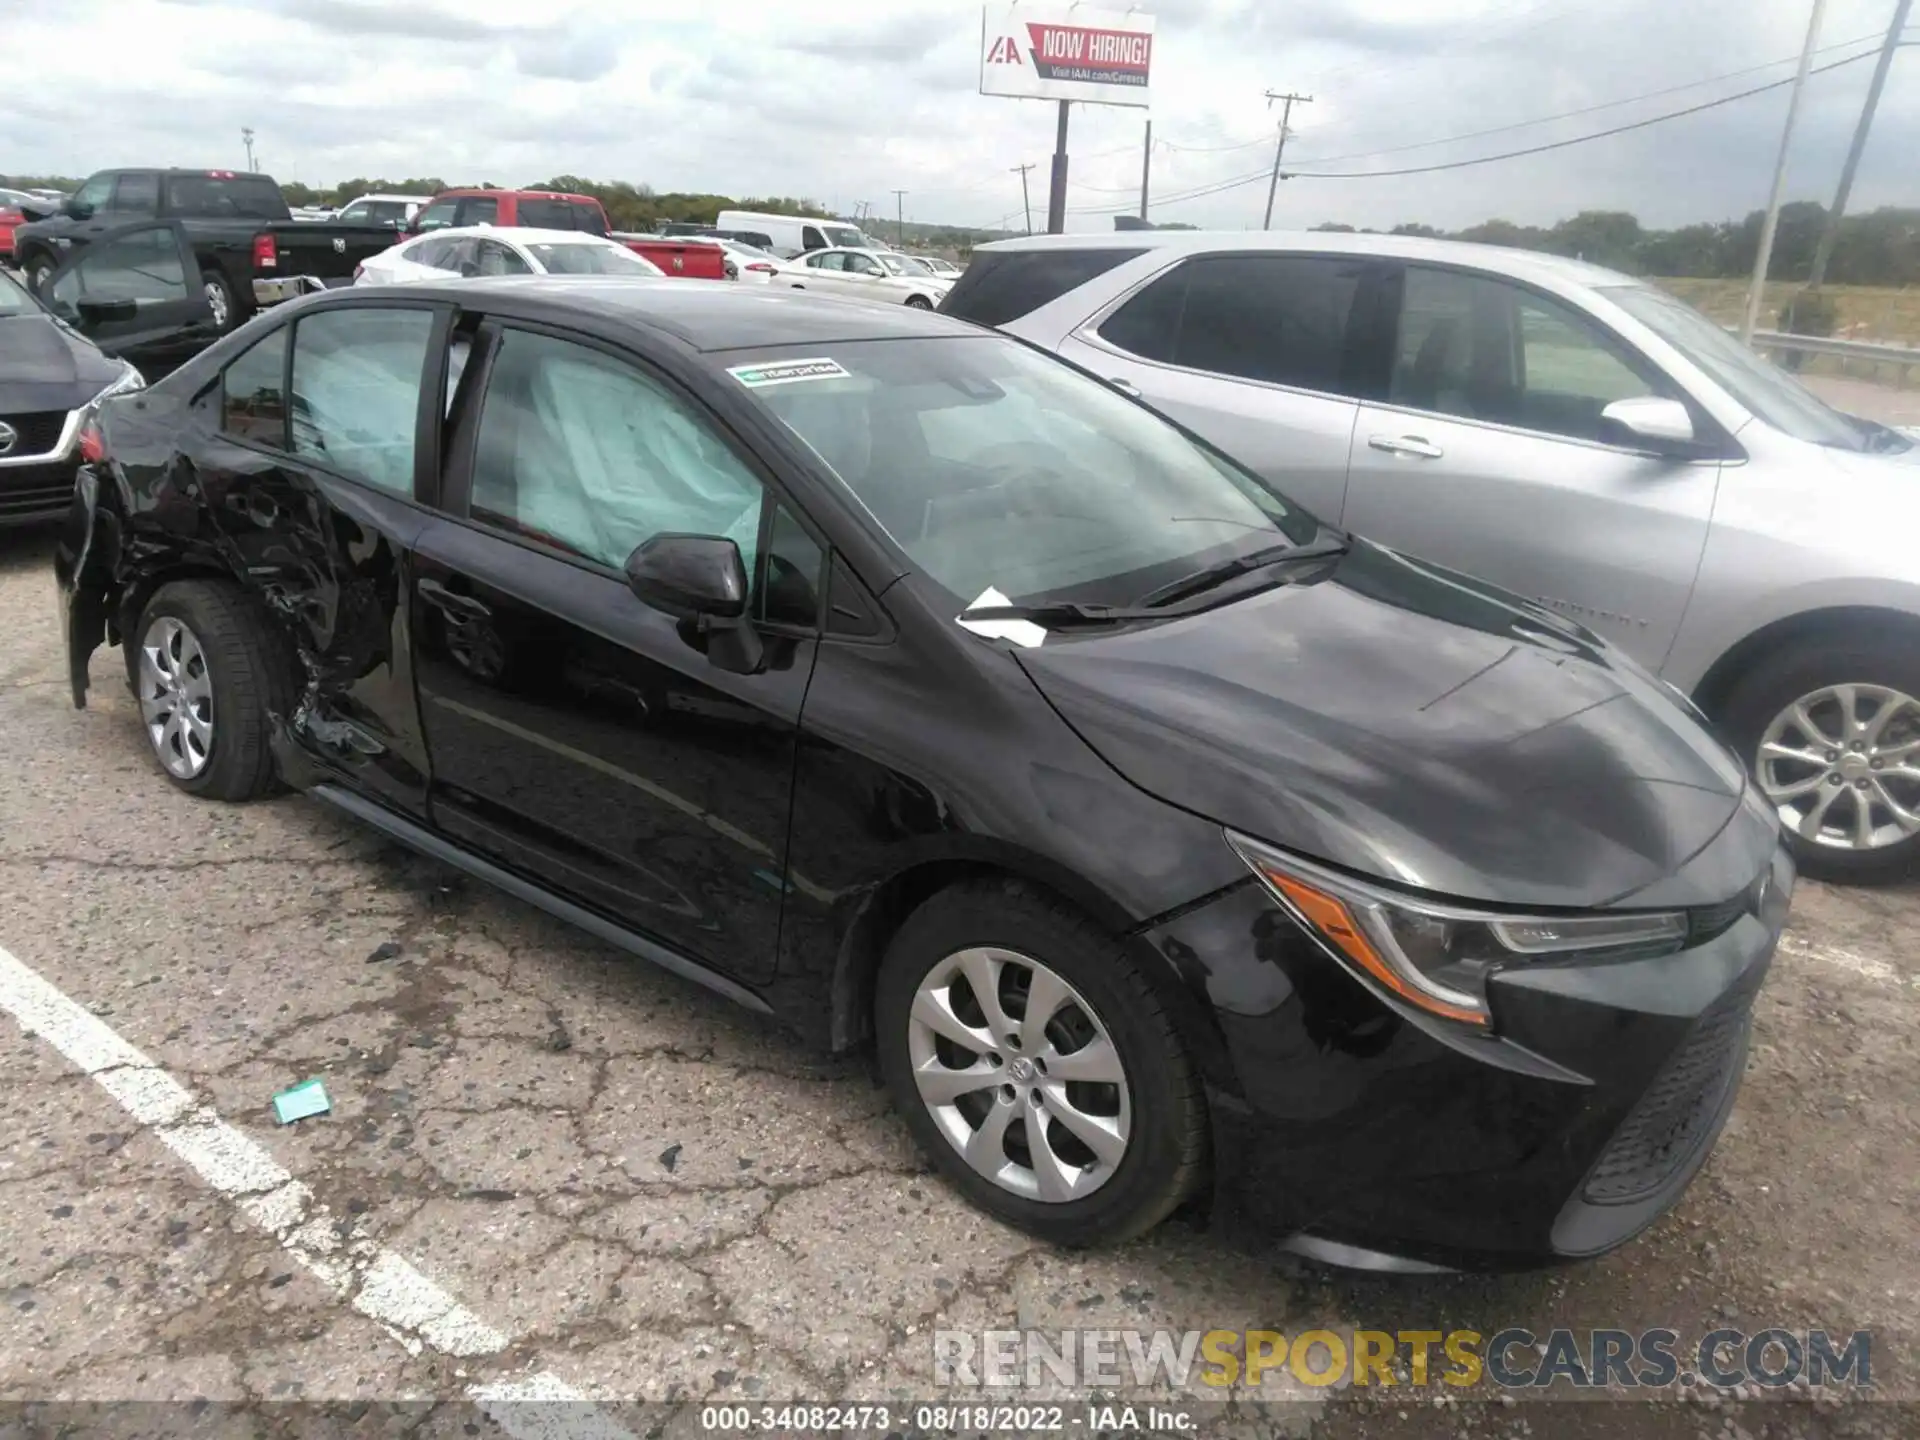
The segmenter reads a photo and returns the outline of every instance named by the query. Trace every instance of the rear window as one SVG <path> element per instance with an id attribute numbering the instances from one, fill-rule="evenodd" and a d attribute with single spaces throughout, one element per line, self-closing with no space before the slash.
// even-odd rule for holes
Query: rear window
<path id="1" fill-rule="evenodd" d="M 1082 250 L 1025 250 L 978 254 L 938 308 L 944 313 L 982 325 L 998 326 L 1022 317 L 1143 252 L 1134 248 L 1102 248 Z"/>
<path id="2" fill-rule="evenodd" d="M 517 218 L 522 227 L 580 231 L 604 235 L 608 231 L 598 205 L 575 201 L 523 198 L 517 202 Z"/>
<path id="3" fill-rule="evenodd" d="M 287 205 L 277 185 L 266 177 L 190 175 L 170 177 L 167 182 L 167 201 L 171 214 L 190 217 L 283 220 L 289 217 Z"/>

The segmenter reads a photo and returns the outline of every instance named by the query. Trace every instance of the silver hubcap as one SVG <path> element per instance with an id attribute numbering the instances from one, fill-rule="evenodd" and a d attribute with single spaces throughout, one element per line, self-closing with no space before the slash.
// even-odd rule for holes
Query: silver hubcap
<path id="1" fill-rule="evenodd" d="M 223 286 L 210 281 L 205 283 L 204 289 L 212 314 L 213 321 L 218 326 L 223 327 L 227 324 L 228 310 L 226 291 Z"/>
<path id="2" fill-rule="evenodd" d="M 1026 1198 L 1055 1203 L 1081 1199 L 1110 1180 L 1126 1153 L 1131 1123 L 1130 1093 L 1119 1053 L 1103 1023 L 1075 989 L 1046 965 L 1016 952 L 984 947 L 957 951 L 932 968 L 916 992 L 909 1023 L 909 1052 L 917 1088 L 938 1128 L 971 1167 L 998 1186 Z"/>
<path id="3" fill-rule="evenodd" d="M 1773 720 L 1762 737 L 1756 766 L 1761 787 L 1775 805 L 1783 823 L 1806 841 L 1836 848 L 1864 851 L 1894 845 L 1920 834 L 1920 702 L 1900 691 L 1874 684 L 1834 685 L 1802 697 Z"/>
<path id="4" fill-rule="evenodd" d="M 179 779 L 192 779 L 201 773 L 209 762 L 213 740 L 212 687 L 206 659 L 196 636 L 176 618 L 161 615 L 149 625 L 141 644 L 139 669 L 141 714 L 153 749 L 166 770 Z"/>

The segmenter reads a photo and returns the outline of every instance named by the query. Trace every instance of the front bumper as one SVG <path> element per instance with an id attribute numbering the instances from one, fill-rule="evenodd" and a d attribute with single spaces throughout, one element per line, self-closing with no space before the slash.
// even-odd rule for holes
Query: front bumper
<path id="1" fill-rule="evenodd" d="M 0 529 L 46 522 L 66 516 L 73 498 L 78 461 L 78 436 L 85 410 L 78 409 L 68 412 L 51 449 L 37 454 L 0 456 Z"/>
<path id="2" fill-rule="evenodd" d="M 1146 938 L 1209 988 L 1236 1086 L 1213 1091 L 1216 1217 L 1283 1237 L 1290 1247 L 1333 1263 L 1385 1270 L 1514 1269 L 1596 1255 L 1626 1242 L 1674 1205 L 1706 1159 L 1732 1108 L 1745 1060 L 1751 1006 L 1785 923 L 1795 873 L 1785 848 L 1774 845 L 1765 898 L 1712 938 L 1675 954 L 1645 960 L 1527 965 L 1503 971 L 1489 988 L 1497 1038 L 1463 1037 L 1442 1022 L 1411 1019 L 1372 996 L 1252 883 L 1162 927 Z"/>
<path id="3" fill-rule="evenodd" d="M 309 275 L 290 275 L 271 278 L 255 278 L 251 284 L 253 298 L 256 308 L 264 308 L 306 295 L 349 286 L 353 283 L 352 277 L 341 277 L 326 279 Z"/>

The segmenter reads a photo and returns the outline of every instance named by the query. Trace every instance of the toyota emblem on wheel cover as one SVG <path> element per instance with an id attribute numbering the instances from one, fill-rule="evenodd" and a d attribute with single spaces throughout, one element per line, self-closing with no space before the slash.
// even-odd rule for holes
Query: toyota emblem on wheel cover
<path id="1" fill-rule="evenodd" d="M 342 237 L 335 237 L 331 243 L 335 252 L 344 254 L 346 250 L 346 240 Z"/>
<path id="2" fill-rule="evenodd" d="M 0 422 L 0 455 L 9 454 L 14 448 L 18 439 L 18 432 L 10 425 L 4 422 Z"/>

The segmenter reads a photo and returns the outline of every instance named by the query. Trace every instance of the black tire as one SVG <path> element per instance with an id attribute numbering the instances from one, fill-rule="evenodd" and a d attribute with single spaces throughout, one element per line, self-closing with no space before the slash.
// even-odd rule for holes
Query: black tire
<path id="1" fill-rule="evenodd" d="M 238 803 L 260 797 L 277 789 L 277 776 L 269 746 L 269 714 L 290 715 L 294 696 L 293 668 L 286 645 L 259 603 L 233 584 L 209 579 L 173 582 L 160 588 L 148 603 L 128 643 L 139 648 L 156 619 L 173 616 L 198 640 L 211 681 L 213 732 L 205 766 L 189 779 L 176 775 L 163 765 L 143 720 L 141 732 L 164 775 L 180 790 L 205 798 Z M 129 670 L 138 676 L 138 654 L 130 656 Z"/>
<path id="2" fill-rule="evenodd" d="M 875 1021 L 880 1067 L 894 1099 L 918 1142 L 944 1176 L 981 1209 L 1053 1243 L 1074 1247 L 1110 1244 L 1136 1237 L 1160 1223 L 1200 1186 L 1205 1174 L 1208 1132 L 1202 1084 L 1162 1002 L 1114 938 L 1072 907 L 1016 881 L 985 880 L 960 884 L 935 895 L 909 916 L 888 947 L 876 984 Z M 961 950 L 977 946 L 1002 947 L 1043 963 L 1082 995 L 1118 1050 L 1131 1100 L 1131 1132 L 1118 1166 L 1104 1183 L 1080 1199 L 1051 1203 L 1016 1194 L 971 1167 L 935 1122 L 915 1083 L 908 1039 L 910 1017 L 917 989 L 933 968 Z"/>
<path id="3" fill-rule="evenodd" d="M 214 269 L 203 270 L 201 277 L 202 283 L 208 294 L 209 303 L 215 306 L 219 334 L 226 334 L 242 322 L 244 317 L 240 314 L 237 301 L 232 288 L 224 276 Z M 216 302 L 214 293 L 216 289 L 220 298 Z"/>
<path id="4" fill-rule="evenodd" d="M 935 307 L 925 296 L 913 295 L 906 299 L 905 304 L 910 308 L 925 310 L 931 310 Z"/>
<path id="5" fill-rule="evenodd" d="M 1849 683 L 1884 686 L 1920 700 L 1920 650 L 1909 639 L 1808 639 L 1793 643 L 1753 667 L 1737 680 L 1720 709 L 1721 728 L 1756 777 L 1761 773 L 1760 743 L 1771 723 L 1797 700 L 1830 686 Z M 1874 849 L 1852 850 L 1815 842 L 1794 834 L 1790 842 L 1802 874 L 1838 884 L 1878 884 L 1898 881 L 1920 872 L 1920 835 Z"/>

